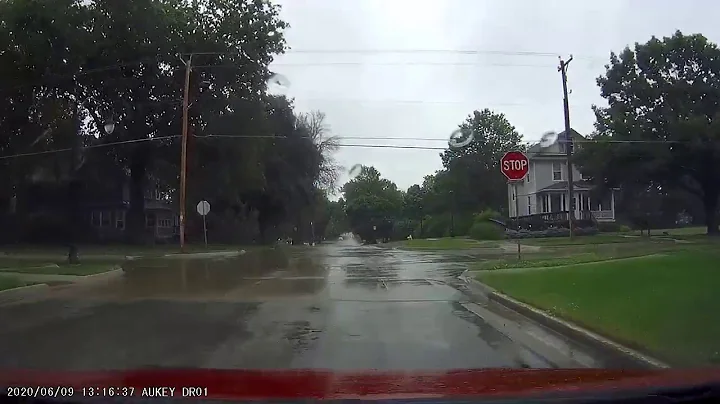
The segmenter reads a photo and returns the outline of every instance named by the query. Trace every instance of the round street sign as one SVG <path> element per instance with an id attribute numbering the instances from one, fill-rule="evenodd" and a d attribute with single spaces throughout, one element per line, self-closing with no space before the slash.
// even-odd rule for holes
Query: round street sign
<path id="1" fill-rule="evenodd" d="M 529 161 L 526 155 L 520 151 L 509 151 L 500 159 L 501 171 L 510 181 L 516 181 L 524 179 L 529 170 Z"/>
<path id="2" fill-rule="evenodd" d="M 209 202 L 203 200 L 198 203 L 196 208 L 198 213 L 203 216 L 207 215 L 210 211 L 210 206 Z"/>

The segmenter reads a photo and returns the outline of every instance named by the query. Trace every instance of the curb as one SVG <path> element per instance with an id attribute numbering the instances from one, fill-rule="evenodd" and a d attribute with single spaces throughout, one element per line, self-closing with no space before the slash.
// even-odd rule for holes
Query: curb
<path id="1" fill-rule="evenodd" d="M 162 256 L 162 258 L 173 259 L 181 259 L 204 258 L 225 258 L 236 257 L 244 254 L 247 252 L 244 250 L 237 250 L 235 251 L 219 251 L 211 252 L 189 253 L 182 254 L 178 253 L 166 254 Z"/>
<path id="2" fill-rule="evenodd" d="M 36 297 L 40 295 L 48 292 L 50 288 L 47 284 L 36 284 L 33 285 L 21 287 L 0 291 L 0 304 L 8 303 L 30 298 Z"/>
<path id="3" fill-rule="evenodd" d="M 125 273 L 122 268 L 116 266 L 115 268 L 109 271 L 96 274 L 89 275 L 83 276 L 75 283 L 79 283 L 84 284 L 90 282 L 94 282 L 111 279 L 115 277 L 121 276 Z"/>
<path id="4" fill-rule="evenodd" d="M 555 317 L 535 307 L 519 301 L 499 292 L 487 285 L 467 276 L 466 272 L 460 275 L 461 279 L 479 289 L 487 295 L 488 300 L 494 301 L 509 309 L 514 311 L 559 334 L 599 351 L 622 356 L 629 361 L 642 367 L 656 369 L 664 369 L 671 368 L 668 364 L 620 344 L 570 322 Z"/>

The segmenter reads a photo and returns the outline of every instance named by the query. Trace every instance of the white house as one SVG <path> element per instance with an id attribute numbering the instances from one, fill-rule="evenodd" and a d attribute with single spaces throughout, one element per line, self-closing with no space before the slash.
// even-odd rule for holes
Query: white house
<path id="1" fill-rule="evenodd" d="M 567 163 L 564 143 L 557 141 L 547 147 L 542 147 L 538 144 L 531 146 L 527 152 L 529 163 L 529 172 L 525 179 L 516 183 L 511 181 L 508 185 L 509 217 L 516 217 L 546 213 L 567 212 L 569 206 L 568 202 Z M 615 220 L 615 190 L 611 191 L 608 195 L 602 198 L 591 198 L 592 185 L 584 179 L 576 167 L 573 167 L 573 178 L 575 206 L 574 217 L 579 219 L 587 216 L 587 212 L 591 213 L 595 220 L 599 222 L 611 222 Z M 577 139 L 585 139 L 573 129 L 572 136 Z M 558 134 L 558 139 L 564 139 L 565 132 Z M 575 149 L 582 147 L 582 143 L 575 143 Z"/>

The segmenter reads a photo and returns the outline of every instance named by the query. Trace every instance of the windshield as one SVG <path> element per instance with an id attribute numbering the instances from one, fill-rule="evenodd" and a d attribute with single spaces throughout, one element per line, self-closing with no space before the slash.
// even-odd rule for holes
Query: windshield
<path id="1" fill-rule="evenodd" d="M 517 369 L 604 369 L 641 371 L 714 367 L 720 362 L 718 217 L 720 192 L 720 50 L 713 2 L 611 5 L 599 2 L 443 1 L 223 0 L 43 1 L 3 0 L 0 9 L 0 370 L 73 372 L 197 369 L 386 372 Z M 611 373 L 583 373 L 595 381 Z M 586 380 L 568 376 L 554 385 Z"/>

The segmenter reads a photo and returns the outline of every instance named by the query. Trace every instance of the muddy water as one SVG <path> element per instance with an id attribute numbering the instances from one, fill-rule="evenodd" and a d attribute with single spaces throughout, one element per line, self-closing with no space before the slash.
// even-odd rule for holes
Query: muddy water
<path id="1" fill-rule="evenodd" d="M 127 261 L 122 276 L 101 284 L 66 291 L 37 302 L 0 307 L 4 327 L 0 332 L 0 368 L 94 369 L 164 367 L 196 367 L 262 369 L 312 368 L 335 369 L 402 369 L 409 370 L 502 367 L 548 367 L 549 363 L 503 333 L 503 320 L 491 322 L 470 312 L 465 306 L 474 299 L 465 292 L 458 277 L 473 261 L 496 257 L 475 252 L 435 253 L 406 251 L 359 245 L 350 239 L 326 245 L 256 251 L 235 258 L 172 260 L 163 259 Z M 37 344 L 36 337 L 52 338 L 53 344 Z"/>

